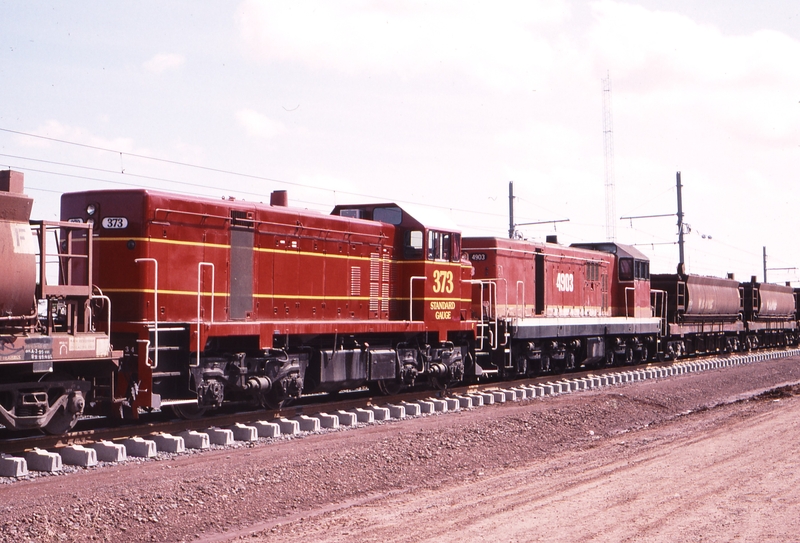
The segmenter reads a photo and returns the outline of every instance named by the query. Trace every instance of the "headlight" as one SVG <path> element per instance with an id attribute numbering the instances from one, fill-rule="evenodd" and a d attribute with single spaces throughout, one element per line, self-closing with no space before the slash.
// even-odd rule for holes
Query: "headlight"
<path id="1" fill-rule="evenodd" d="M 94 215 L 96 211 L 96 206 L 93 204 L 89 204 L 86 209 L 86 213 L 90 216 Z"/>

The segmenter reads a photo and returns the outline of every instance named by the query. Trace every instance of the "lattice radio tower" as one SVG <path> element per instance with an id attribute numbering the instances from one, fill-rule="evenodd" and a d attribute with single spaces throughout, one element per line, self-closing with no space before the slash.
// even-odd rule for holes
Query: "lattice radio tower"
<path id="1" fill-rule="evenodd" d="M 613 126 L 611 96 L 611 83 L 610 76 L 607 72 L 607 78 L 602 80 L 603 86 L 603 121 L 604 143 L 605 173 L 605 197 L 606 219 L 606 237 L 607 241 L 616 241 L 616 214 L 614 174 L 614 157 L 613 134 Z"/>

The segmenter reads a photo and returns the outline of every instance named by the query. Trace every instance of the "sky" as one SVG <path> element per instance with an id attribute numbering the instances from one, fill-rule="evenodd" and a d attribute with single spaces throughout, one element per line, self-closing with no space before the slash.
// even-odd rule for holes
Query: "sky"
<path id="1" fill-rule="evenodd" d="M 337 204 L 381 201 L 420 206 L 453 222 L 467 235 L 508 236 L 508 183 L 514 181 L 516 229 L 527 239 L 540 240 L 554 233 L 563 244 L 606 240 L 606 143 L 613 143 L 614 226 L 618 243 L 633 244 L 652 259 L 652 272 L 672 273 L 678 261 L 676 217 L 624 220 L 618 218 L 676 212 L 676 171 L 682 175 L 687 270 L 697 274 L 763 279 L 763 246 L 766 250 L 769 281 L 800 284 L 799 185 L 800 159 L 800 4 L 793 0 L 727 1 L 658 0 L 394 1 L 180 1 L 0 1 L 0 167 L 24 172 L 27 193 L 35 199 L 33 219 L 57 219 L 61 192 L 141 187 L 207 196 L 268 202 L 272 190 L 288 190 L 290 205 L 328 213 Z M 612 131 L 604 132 L 604 98 L 610 98 Z"/>

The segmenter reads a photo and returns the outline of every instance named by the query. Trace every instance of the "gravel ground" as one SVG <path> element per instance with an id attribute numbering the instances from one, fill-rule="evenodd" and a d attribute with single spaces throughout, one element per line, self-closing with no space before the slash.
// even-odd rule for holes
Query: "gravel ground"
<path id="1" fill-rule="evenodd" d="M 367 541 L 414 541 L 474 539 L 572 541 L 582 519 L 592 518 L 597 530 L 585 532 L 583 539 L 602 541 L 676 540 L 730 541 L 780 540 L 792 523 L 770 516 L 775 495 L 746 486 L 731 494 L 746 479 L 726 457 L 714 462 L 715 452 L 750 442 L 751 448 L 741 450 L 748 472 L 770 474 L 772 478 L 752 477 L 752 485 L 791 481 L 795 490 L 800 473 L 796 466 L 800 435 L 793 423 L 800 409 L 791 388 L 780 396 L 760 394 L 770 389 L 800 383 L 800 358 L 788 358 L 580 393 L 381 424 L 363 428 L 186 455 L 163 455 L 156 460 L 82 469 L 65 476 L 40 476 L 0 487 L 0 538 L 5 541 Z M 677 523 L 661 521 L 659 532 L 646 523 L 637 530 L 637 521 L 664 506 L 664 501 L 636 497 L 651 485 L 660 497 L 685 494 L 699 476 L 711 494 L 696 493 L 667 505 L 684 515 L 704 503 L 715 503 L 715 494 L 734 503 L 743 494 L 755 505 L 737 512 L 738 517 L 753 516 L 751 525 L 731 524 L 725 538 L 714 538 L 705 530 L 697 538 Z M 661 470 L 678 470 L 697 458 L 711 459 L 681 477 L 659 478 L 658 460 L 683 457 L 685 464 L 661 466 Z M 798 495 L 780 497 L 795 517 Z M 624 518 L 628 524 L 624 534 L 616 530 Z M 763 524 L 771 531 L 754 530 Z M 763 434 L 766 442 L 751 438 Z"/>

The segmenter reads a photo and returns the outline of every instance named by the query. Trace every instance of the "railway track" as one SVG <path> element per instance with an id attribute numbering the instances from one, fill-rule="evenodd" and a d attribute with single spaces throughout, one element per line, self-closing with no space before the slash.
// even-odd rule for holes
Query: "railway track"
<path id="1" fill-rule="evenodd" d="M 415 391 L 388 397 L 376 397 L 364 392 L 344 394 L 338 400 L 302 404 L 280 409 L 217 414 L 194 420 L 155 420 L 139 424 L 101 427 L 102 419 L 87 422 L 99 426 L 77 430 L 61 436 L 30 436 L 0 440 L 0 477 L 24 478 L 32 471 L 59 472 L 64 464 L 91 467 L 114 456 L 117 462 L 132 457 L 151 457 L 167 453 L 180 453 L 192 448 L 200 449 L 229 445 L 239 441 L 252 442 L 346 427 L 357 427 L 379 421 L 455 411 L 496 403 L 534 399 L 652 379 L 662 378 L 778 358 L 800 355 L 800 348 L 716 357 L 578 372 L 497 383 L 488 383 L 448 389 L 446 396 L 432 397 L 432 391 Z"/>

